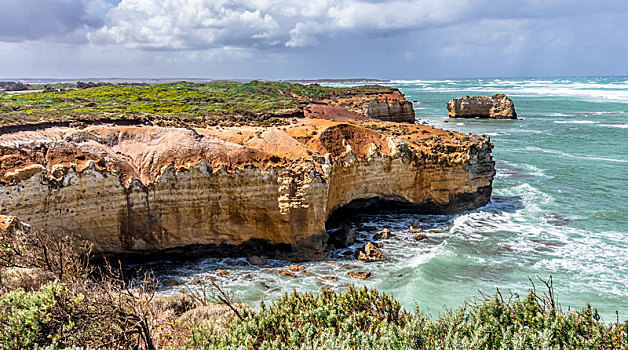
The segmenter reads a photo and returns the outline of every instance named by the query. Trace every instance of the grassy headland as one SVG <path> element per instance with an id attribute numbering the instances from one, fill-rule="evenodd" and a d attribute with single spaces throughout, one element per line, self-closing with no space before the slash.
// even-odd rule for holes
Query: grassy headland
<path id="1" fill-rule="evenodd" d="M 0 94 L 0 125 L 17 125 L 26 123 L 71 121 L 126 120 L 143 117 L 156 122 L 179 123 L 183 126 L 224 125 L 244 124 L 261 125 L 274 124 L 276 118 L 290 116 L 301 111 L 303 105 L 311 102 L 329 98 L 344 97 L 391 91 L 391 88 L 371 85 L 352 88 L 334 88 L 311 84 L 306 85 L 286 82 L 270 82 L 252 81 L 247 83 L 229 82 L 195 83 L 181 82 L 151 85 L 137 84 L 104 85 L 91 87 L 42 92 L 28 92 L 16 94 Z"/>

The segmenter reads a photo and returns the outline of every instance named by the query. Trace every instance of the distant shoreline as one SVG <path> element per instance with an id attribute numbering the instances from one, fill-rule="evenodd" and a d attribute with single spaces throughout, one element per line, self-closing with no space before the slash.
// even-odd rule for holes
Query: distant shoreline
<path id="1" fill-rule="evenodd" d="M 335 78 L 313 79 L 248 79 L 215 79 L 193 78 L 5 78 L 0 78 L 0 81 L 5 81 L 18 82 L 26 84 L 54 84 L 75 83 L 79 81 L 99 83 L 110 83 L 114 84 L 123 83 L 143 83 L 154 84 L 176 82 L 184 81 L 196 83 L 203 83 L 227 81 L 238 82 L 249 82 L 253 80 L 301 83 L 385 83 L 392 80 L 384 79 L 358 78 L 339 79 Z"/>

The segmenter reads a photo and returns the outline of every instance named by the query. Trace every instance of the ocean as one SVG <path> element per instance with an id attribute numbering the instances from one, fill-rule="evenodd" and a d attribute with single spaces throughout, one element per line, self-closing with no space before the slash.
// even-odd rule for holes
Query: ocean
<path id="1" fill-rule="evenodd" d="M 489 135 L 495 145 L 493 153 L 497 171 L 490 204 L 473 211 L 452 215 L 416 215 L 400 214 L 374 215 L 363 218 L 363 225 L 389 229 L 398 235 L 383 246 L 387 261 L 364 264 L 350 258 L 351 249 L 335 251 L 332 262 L 309 262 L 303 264 L 311 274 L 295 278 L 275 273 L 289 263 L 271 259 L 265 267 L 249 266 L 243 258 L 202 260 L 190 262 L 159 262 L 151 265 L 159 278 L 172 277 L 188 283 L 196 279 L 209 279 L 218 268 L 228 270 L 229 275 L 219 280 L 220 285 L 232 294 L 235 300 L 257 305 L 262 298 L 267 303 L 286 292 L 319 290 L 326 285 L 340 290 L 350 284 L 365 285 L 393 295 L 409 310 L 419 309 L 436 316 L 447 308 L 454 308 L 482 294 L 494 294 L 497 287 L 505 297 L 515 292 L 524 297 L 531 285 L 530 278 L 541 292 L 542 281 L 552 276 L 558 300 L 564 310 L 583 307 L 588 302 L 599 311 L 605 321 L 614 321 L 618 310 L 620 320 L 628 319 L 628 77 L 585 77 L 581 78 L 530 78 L 423 80 L 398 80 L 380 84 L 398 87 L 414 105 L 418 121 L 437 127 L 462 132 Z M 452 98 L 467 95 L 485 95 L 503 92 L 513 99 L 520 120 L 448 119 L 445 103 Z M 407 230 L 412 222 L 419 222 L 430 237 L 426 240 L 415 241 Z M 347 271 L 369 271 L 374 274 L 370 279 L 360 280 L 347 276 Z M 159 292 L 166 295 L 178 293 L 182 286 L 160 288 Z M 359 231 L 361 240 L 369 239 L 373 232 Z M 350 86 L 350 83 L 336 83 L 331 86 Z"/>

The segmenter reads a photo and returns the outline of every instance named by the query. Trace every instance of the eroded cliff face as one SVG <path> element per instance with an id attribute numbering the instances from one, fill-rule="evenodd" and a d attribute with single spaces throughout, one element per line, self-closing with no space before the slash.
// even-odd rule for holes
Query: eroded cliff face
<path id="1" fill-rule="evenodd" d="M 448 101 L 446 105 L 449 117 L 456 118 L 473 118 L 512 119 L 517 119 L 513 101 L 504 94 L 496 94 L 491 96 L 466 96 L 453 99 Z"/>
<path id="2" fill-rule="evenodd" d="M 81 130 L 65 127 L 53 127 L 32 131 L 18 131 L 0 136 L 0 214 L 15 216 L 39 229 L 73 231 L 95 243 L 95 252 L 108 254 L 151 253 L 170 250 L 182 252 L 191 247 L 203 246 L 214 254 L 229 252 L 242 246 L 247 255 L 260 248 L 265 253 L 298 260 L 322 258 L 327 242 L 325 224 L 332 212 L 358 199 L 382 198 L 415 205 L 423 211 L 452 212 L 478 207 L 489 201 L 494 170 L 489 139 L 481 136 L 460 134 L 419 125 L 377 122 L 344 122 L 316 119 L 301 119 L 288 126 L 267 128 L 245 127 L 188 129 L 145 126 L 92 126 Z"/>
<path id="3" fill-rule="evenodd" d="M 386 121 L 415 123 L 415 115 L 412 102 L 408 101 L 402 93 L 396 89 L 392 89 L 391 93 L 380 93 L 372 95 L 366 95 L 347 98 L 341 98 L 323 101 L 332 106 L 338 107 L 351 112 L 370 118 Z"/>

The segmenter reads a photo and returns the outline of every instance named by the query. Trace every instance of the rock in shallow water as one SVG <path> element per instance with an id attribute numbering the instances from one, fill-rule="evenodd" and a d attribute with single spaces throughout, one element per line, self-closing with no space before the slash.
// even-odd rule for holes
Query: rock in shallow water
<path id="1" fill-rule="evenodd" d="M 396 236 L 396 234 L 391 232 L 389 229 L 384 229 L 375 234 L 373 238 L 378 240 L 381 239 L 389 239 Z"/>
<path id="2" fill-rule="evenodd" d="M 349 226 L 343 223 L 339 228 L 329 231 L 329 242 L 333 244 L 336 248 L 345 248 L 351 245 L 355 242 L 355 238 L 356 232 Z"/>
<path id="3" fill-rule="evenodd" d="M 372 273 L 370 272 L 361 271 L 359 272 L 349 272 L 346 274 L 350 277 L 352 277 L 362 279 L 366 279 L 372 277 Z"/>
<path id="4" fill-rule="evenodd" d="M 366 244 L 355 252 L 355 256 L 359 261 L 366 262 L 383 261 L 385 258 L 382 250 L 377 247 L 373 242 L 367 242 Z"/>

